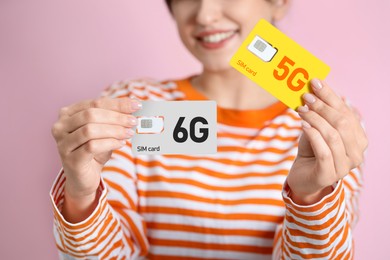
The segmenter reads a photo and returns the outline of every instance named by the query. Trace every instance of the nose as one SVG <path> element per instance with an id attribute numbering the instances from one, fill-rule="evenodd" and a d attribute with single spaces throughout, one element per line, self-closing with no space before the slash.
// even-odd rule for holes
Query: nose
<path id="1" fill-rule="evenodd" d="M 198 24 L 205 26 L 212 24 L 220 19 L 222 15 L 221 5 L 219 4 L 219 0 L 199 0 L 199 8 L 196 16 L 196 20 Z"/>

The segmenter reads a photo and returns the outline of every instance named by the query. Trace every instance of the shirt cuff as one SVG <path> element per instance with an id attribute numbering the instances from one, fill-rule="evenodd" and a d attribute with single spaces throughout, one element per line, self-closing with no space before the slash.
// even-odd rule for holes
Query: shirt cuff
<path id="1" fill-rule="evenodd" d="M 83 229 L 87 229 L 95 224 L 102 216 L 107 209 L 107 190 L 106 186 L 101 178 L 98 190 L 98 194 L 99 198 L 98 204 L 90 216 L 84 220 L 80 222 L 76 223 L 71 223 L 66 220 L 61 213 L 64 200 L 64 189 L 66 177 L 65 177 L 63 169 L 61 169 L 50 191 L 50 196 L 56 222 L 66 231 L 78 230 Z"/>
<path id="2" fill-rule="evenodd" d="M 333 191 L 325 196 L 319 201 L 313 204 L 309 205 L 301 205 L 297 204 L 290 198 L 291 190 L 286 181 L 285 181 L 282 192 L 282 196 L 286 206 L 287 211 L 293 214 L 289 214 L 287 215 L 298 217 L 302 219 L 313 220 L 323 220 L 324 216 L 333 211 L 337 209 L 343 204 L 345 197 L 343 185 L 343 181 L 340 180 L 333 185 L 332 184 Z"/>

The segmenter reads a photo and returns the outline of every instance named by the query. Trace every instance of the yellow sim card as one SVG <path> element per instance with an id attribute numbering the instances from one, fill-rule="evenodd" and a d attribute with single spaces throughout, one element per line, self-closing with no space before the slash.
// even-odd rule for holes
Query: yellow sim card
<path id="1" fill-rule="evenodd" d="M 304 104 L 301 97 L 304 93 L 309 92 L 310 80 L 314 78 L 323 79 L 327 76 L 330 71 L 330 67 L 302 47 L 287 36 L 281 32 L 267 21 L 262 18 L 248 36 L 230 61 L 230 65 L 272 94 L 281 101 L 293 109 Z"/>

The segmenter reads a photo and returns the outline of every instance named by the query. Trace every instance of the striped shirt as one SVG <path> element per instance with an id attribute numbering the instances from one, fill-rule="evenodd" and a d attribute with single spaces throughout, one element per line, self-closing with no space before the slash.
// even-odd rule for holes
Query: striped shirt
<path id="1" fill-rule="evenodd" d="M 352 229 L 357 221 L 357 200 L 362 184 L 361 170 L 357 168 L 334 186 L 333 192 L 315 204 L 307 206 L 296 205 L 289 197 L 289 186 L 284 182 L 296 156 L 299 136 L 302 132 L 300 119 L 295 112 L 279 102 L 260 110 L 236 110 L 217 107 L 217 138 L 218 152 L 213 155 L 132 155 L 130 141 L 125 147 L 115 151 L 103 169 L 100 187 L 101 193 L 97 207 L 87 219 L 79 223 L 73 224 L 66 221 L 61 214 L 65 177 L 62 170 L 56 179 L 51 190 L 51 197 L 54 210 L 54 234 L 61 259 L 351 259 L 353 255 Z M 117 81 L 104 92 L 103 96 L 136 98 L 142 100 L 207 100 L 204 96 L 195 90 L 188 79 L 163 82 L 150 80 Z"/>

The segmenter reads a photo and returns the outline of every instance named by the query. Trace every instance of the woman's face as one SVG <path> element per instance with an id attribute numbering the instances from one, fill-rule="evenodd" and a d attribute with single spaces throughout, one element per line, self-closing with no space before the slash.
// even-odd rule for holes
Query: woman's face
<path id="1" fill-rule="evenodd" d="M 187 48 L 203 65 L 206 70 L 213 71 L 218 71 L 230 69 L 229 61 L 235 52 L 261 17 L 271 21 L 278 20 L 283 17 L 287 9 L 288 1 L 284 0 L 266 1 L 268 0 L 172 0 L 172 13 L 177 25 L 180 36 L 184 44 Z"/>

